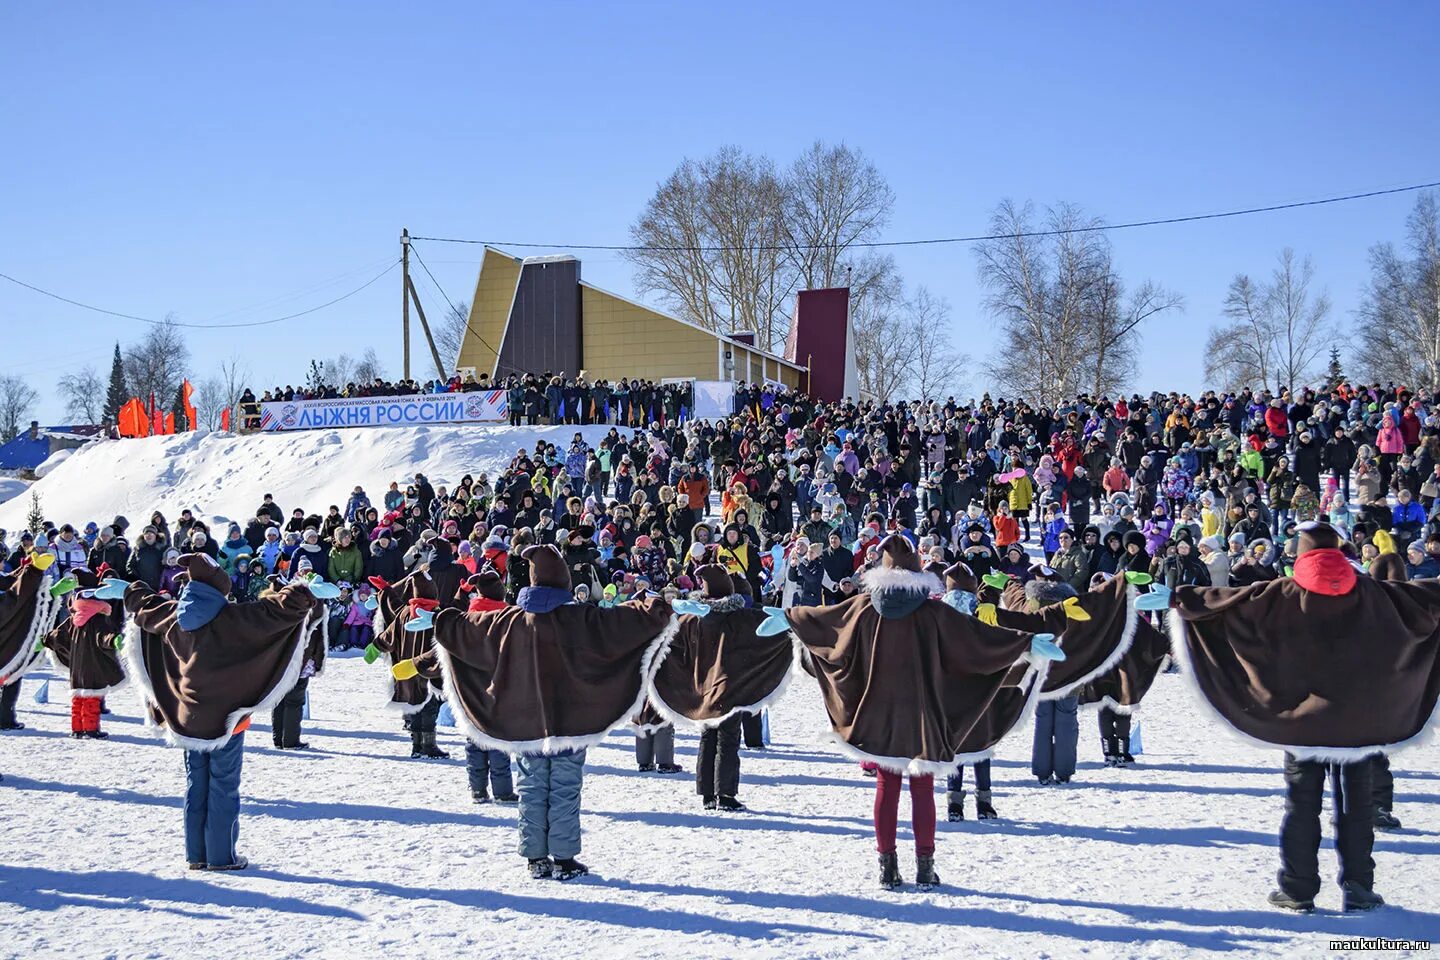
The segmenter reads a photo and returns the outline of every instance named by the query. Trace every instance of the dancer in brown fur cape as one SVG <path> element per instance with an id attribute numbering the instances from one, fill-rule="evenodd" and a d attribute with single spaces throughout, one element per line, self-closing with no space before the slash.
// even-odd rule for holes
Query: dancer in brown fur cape
<path id="1" fill-rule="evenodd" d="M 1247 739 L 1285 750 L 1286 814 L 1281 826 L 1281 869 L 1269 902 L 1284 909 L 1310 911 L 1321 884 L 1318 865 L 1321 799 L 1327 777 L 1333 790 L 1343 907 L 1347 910 L 1373 909 L 1384 902 L 1373 890 L 1373 802 L 1370 757 L 1417 743 L 1431 728 L 1440 692 L 1440 581 L 1384 582 L 1360 575 L 1343 551 L 1339 533 L 1327 524 L 1311 523 L 1301 527 L 1293 575 L 1238 588 L 1161 587 L 1140 600 L 1141 609 L 1168 609 L 1173 649 L 1205 702 L 1225 723 Z"/>
<path id="2" fill-rule="evenodd" d="M 15 715 L 21 678 L 44 659 L 44 648 L 38 641 L 49 632 L 58 606 L 46 587 L 45 571 L 54 561 L 53 554 L 28 555 L 14 572 L 0 575 L 0 730 L 17 730 L 25 728 Z"/>
<path id="3" fill-rule="evenodd" d="M 659 597 L 606 608 L 574 604 L 569 569 L 559 551 L 549 545 L 529 547 L 522 555 L 529 565 L 530 586 L 520 591 L 516 606 L 478 614 L 449 609 L 422 613 L 407 624 L 407 631 L 434 631 L 435 644 L 429 653 L 395 664 L 393 672 L 402 679 L 439 665 L 456 721 L 474 744 L 518 754 L 520 851 L 533 878 L 572 879 L 588 871 L 576 858 L 580 850 L 579 803 L 586 751 L 641 708 L 654 657 L 678 627 L 670 606 Z"/>
<path id="4" fill-rule="evenodd" d="M 71 695 L 72 739 L 105 739 L 110 735 L 100 729 L 102 699 L 125 684 L 126 678 L 115 646 L 125 617 L 117 602 L 97 599 L 94 595 L 102 579 L 88 569 L 78 568 L 70 570 L 67 577 L 74 580 L 78 588 L 69 594 L 70 615 L 46 636 L 44 644 L 49 651 L 57 673 L 67 676 Z"/>
<path id="5" fill-rule="evenodd" d="M 766 612 L 745 606 L 745 598 L 735 591 L 732 577 L 722 565 L 703 565 L 694 571 L 702 586 L 697 599 L 675 603 L 681 613 L 677 634 L 661 654 L 651 685 L 650 700 L 658 720 L 701 725 L 702 731 L 696 769 L 696 789 L 705 808 L 737 812 L 746 809 L 739 799 L 741 722 L 744 715 L 757 713 L 784 693 L 794 661 L 794 646 L 786 636 L 759 636 L 756 631 L 767 618 Z"/>
<path id="6" fill-rule="evenodd" d="M 206 554 L 194 553 L 179 558 L 187 577 L 175 600 L 160 596 L 144 583 L 107 579 L 95 595 L 97 599 L 122 599 L 132 618 L 125 631 L 123 648 L 128 674 L 141 687 L 152 723 L 158 724 L 169 742 L 184 749 L 187 784 L 184 806 L 186 856 L 190 869 L 237 870 L 249 865 L 235 850 L 238 834 L 239 790 L 244 734 L 253 713 L 271 708 L 293 687 L 301 672 L 308 619 L 316 599 L 339 596 L 333 584 L 294 582 L 249 604 L 228 603 L 229 577 Z"/>
<path id="7" fill-rule="evenodd" d="M 426 544 L 429 558 L 422 568 L 392 586 L 372 577 L 371 582 L 379 589 L 374 639 L 366 650 L 367 663 L 383 657 L 391 687 L 390 706 L 403 714 L 412 740 L 412 758 L 449 759 L 449 754 L 437 745 L 436 724 L 444 691 L 438 661 L 427 655 L 434 646 L 433 632 L 409 628 L 415 617 L 442 609 L 464 610 L 469 599 L 460 588 L 467 571 L 454 562 L 449 542 L 436 536 Z M 418 671 L 401 678 L 388 669 L 407 660 L 419 665 Z"/>
<path id="8" fill-rule="evenodd" d="M 1050 637 L 985 624 L 930 596 L 944 592 L 939 579 L 924 572 L 908 540 L 895 534 L 880 544 L 881 565 L 864 573 L 865 593 L 831 607 L 765 608 L 773 617 L 758 631 L 764 635 L 789 627 L 803 646 L 815 670 L 836 739 L 844 752 L 879 767 L 874 816 L 883 887 L 900 884 L 895 845 L 901 775 L 910 775 L 913 830 L 916 838 L 917 883 L 930 887 L 940 882 L 933 865 L 935 816 L 933 776 L 969 759 L 960 751 L 999 693 L 1012 679 L 1012 668 L 1024 660 L 1042 661 L 1035 682 L 1043 682 L 1044 660 L 1064 658 Z"/>

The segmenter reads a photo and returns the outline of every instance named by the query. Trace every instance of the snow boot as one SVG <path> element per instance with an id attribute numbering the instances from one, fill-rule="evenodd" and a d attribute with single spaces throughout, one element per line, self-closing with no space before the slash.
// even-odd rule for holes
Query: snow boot
<path id="1" fill-rule="evenodd" d="M 551 860 L 547 857 L 528 860 L 528 871 L 531 879 L 548 879 L 552 876 L 553 870 L 553 865 Z"/>
<path id="2" fill-rule="evenodd" d="M 1394 816 L 1392 812 L 1388 809 L 1382 808 L 1377 808 L 1375 812 L 1374 823 L 1375 828 L 1379 830 L 1391 831 L 1400 829 L 1402 825 L 1400 820 Z"/>
<path id="3" fill-rule="evenodd" d="M 472 800 L 476 805 L 489 803 L 491 798 L 486 790 L 482 789 L 480 790 L 472 790 Z"/>
<path id="4" fill-rule="evenodd" d="M 407 716 L 407 729 L 411 730 L 412 748 L 411 758 L 415 759 L 424 757 L 424 737 L 423 732 L 409 724 L 409 719 Z"/>
<path id="5" fill-rule="evenodd" d="M 1278 908 L 1303 913 L 1310 913 L 1314 911 L 1314 900 L 1298 900 L 1278 889 L 1271 892 L 1267 899 L 1269 904 Z"/>
<path id="6" fill-rule="evenodd" d="M 1117 738 L 1105 737 L 1102 740 L 1103 757 L 1105 766 L 1116 766 L 1119 762 L 1119 752 Z"/>
<path id="7" fill-rule="evenodd" d="M 17 720 L 11 720 L 6 722 L 0 723 L 0 731 L 7 731 L 22 730 L 26 728 L 25 724 Z"/>
<path id="8" fill-rule="evenodd" d="M 517 804 L 519 799 L 517 794 L 512 792 L 504 794 L 496 794 L 494 799 L 497 803 L 506 804 Z"/>
<path id="9" fill-rule="evenodd" d="M 717 807 L 720 811 L 729 812 L 744 812 L 748 809 L 737 798 L 723 795 L 718 798 Z"/>
<path id="10" fill-rule="evenodd" d="M 950 791 L 948 805 L 948 822 L 963 822 L 965 818 L 963 805 L 965 794 L 965 790 L 960 790 Z"/>
<path id="11" fill-rule="evenodd" d="M 450 759 L 449 753 L 439 748 L 437 744 L 436 735 L 434 732 L 427 732 L 422 735 L 422 746 L 423 754 L 426 758 L 435 759 Z"/>
<path id="12" fill-rule="evenodd" d="M 680 766 L 672 763 L 666 764 L 659 764 L 657 768 L 659 773 L 664 774 L 677 774 L 685 772 Z"/>
<path id="13" fill-rule="evenodd" d="M 707 810 L 716 810 L 718 803 L 717 798 L 714 796 L 707 795 L 703 797 L 703 808 Z"/>
<path id="14" fill-rule="evenodd" d="M 998 814 L 993 806 L 991 802 L 991 791 L 987 790 L 977 790 L 976 794 L 977 798 L 977 813 L 980 820 L 989 820 L 998 819 Z"/>
<path id="15" fill-rule="evenodd" d="M 1132 766 L 1136 761 L 1130 752 L 1130 736 L 1118 737 L 1118 758 L 1117 765 L 1124 767 Z"/>
<path id="16" fill-rule="evenodd" d="M 85 732 L 83 736 L 90 739 L 102 740 L 107 739 L 111 735 L 107 732 L 98 729 Z"/>
<path id="17" fill-rule="evenodd" d="M 934 868 L 933 856 L 925 856 L 917 855 L 916 862 L 916 883 L 920 890 L 929 890 L 940 885 L 941 881 Z"/>
<path id="18" fill-rule="evenodd" d="M 882 888 L 890 890 L 896 889 L 903 884 L 898 869 L 897 853 L 892 852 L 879 855 L 880 873 L 879 881 Z"/>
<path id="19" fill-rule="evenodd" d="M 642 773 L 654 772 L 656 768 L 656 764 L 638 764 L 638 771 Z"/>
<path id="20" fill-rule="evenodd" d="M 1342 884 L 1343 898 L 1343 911 L 1348 912 L 1356 912 L 1373 910 L 1383 906 L 1385 902 L 1381 896 L 1355 882 Z"/>
<path id="21" fill-rule="evenodd" d="M 232 863 L 223 865 L 209 865 L 205 868 L 210 871 L 236 871 L 248 869 L 249 864 L 248 860 L 242 856 L 236 856 Z"/>
<path id="22" fill-rule="evenodd" d="M 204 861 L 192 861 L 187 863 L 187 869 L 192 871 L 205 870 L 207 865 Z"/>
<path id="23" fill-rule="evenodd" d="M 556 858 L 555 863 L 555 880 L 566 881 L 580 877 L 589 873 L 589 868 L 574 858 Z"/>

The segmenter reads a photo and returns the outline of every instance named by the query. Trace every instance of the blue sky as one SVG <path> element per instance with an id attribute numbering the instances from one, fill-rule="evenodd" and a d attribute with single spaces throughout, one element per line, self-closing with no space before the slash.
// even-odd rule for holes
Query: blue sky
<path id="1" fill-rule="evenodd" d="M 786 161 L 817 137 L 862 148 L 888 178 L 897 196 L 890 240 L 980 232 L 999 199 L 1070 200 L 1112 221 L 1206 212 L 1440 179 L 1432 49 L 1440 14 L 1432 3 L 995 4 L 980 10 L 956 4 L 334 3 L 5 5 L 0 11 L 0 114 L 6 141 L 0 156 L 0 270 L 71 297 L 132 314 L 205 322 L 265 319 L 307 308 L 354 287 L 398 254 L 398 233 L 564 243 L 625 242 L 632 218 L 678 161 L 730 143 Z M 1308 210 L 1113 234 L 1117 262 L 1127 279 L 1154 279 L 1186 296 L 1187 312 L 1149 327 L 1137 389 L 1201 389 L 1201 346 L 1235 272 L 1265 273 L 1285 245 L 1311 256 L 1340 316 L 1348 319 L 1367 277 L 1366 249 L 1380 239 L 1400 240 L 1413 195 Z M 305 319 L 246 330 L 191 331 L 198 377 L 232 354 L 244 357 L 259 384 L 301 381 L 309 358 L 375 346 L 398 374 L 399 274 Z M 51 383 L 64 371 L 90 362 L 105 372 L 113 342 L 141 335 L 141 325 L 81 311 L 0 282 L 1 373 L 24 373 L 42 392 L 41 419 L 62 417 Z M 904 275 L 952 301 L 956 339 L 977 358 L 996 348 L 967 246 L 897 251 Z M 470 296 L 480 248 L 429 244 L 419 247 L 452 298 Z M 630 266 L 613 253 L 582 257 L 587 280 L 633 295 Z"/>

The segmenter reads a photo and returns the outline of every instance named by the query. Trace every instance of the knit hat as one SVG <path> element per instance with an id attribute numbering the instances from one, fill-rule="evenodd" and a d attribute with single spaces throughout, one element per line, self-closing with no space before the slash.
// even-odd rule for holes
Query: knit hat
<path id="1" fill-rule="evenodd" d="M 730 574 L 723 566 L 716 564 L 709 564 L 696 567 L 695 574 L 701 585 L 702 595 L 707 598 L 717 599 L 729 596 L 735 592 L 735 586 Z"/>
<path id="2" fill-rule="evenodd" d="M 535 545 L 527 548 L 521 555 L 529 563 L 530 585 L 534 587 L 553 587 L 569 591 L 572 587 L 570 573 L 559 550 L 550 545 Z"/>

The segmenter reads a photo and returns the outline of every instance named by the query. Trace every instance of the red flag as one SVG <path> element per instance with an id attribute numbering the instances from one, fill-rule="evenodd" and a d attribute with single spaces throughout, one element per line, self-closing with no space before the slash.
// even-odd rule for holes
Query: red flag
<path id="1" fill-rule="evenodd" d="M 122 437 L 133 438 L 148 436 L 149 417 L 140 398 L 132 398 L 124 404 L 119 412 L 118 421 L 119 432 Z"/>
<path id="2" fill-rule="evenodd" d="M 222 410 L 221 417 L 221 430 L 228 432 L 231 428 L 231 409 L 227 407 Z"/>
<path id="3" fill-rule="evenodd" d="M 182 384 L 182 403 L 189 429 L 194 430 L 198 428 L 197 413 L 192 401 L 194 389 L 187 377 Z"/>
<path id="4" fill-rule="evenodd" d="M 155 394 L 152 392 L 150 396 L 150 411 L 151 427 L 150 431 L 151 435 L 160 435 L 164 433 L 164 425 L 163 414 L 156 401 Z"/>
<path id="5" fill-rule="evenodd" d="M 167 435 L 172 435 L 176 432 L 175 427 L 175 418 L 173 412 L 168 412 L 164 414 L 164 433 Z"/>

